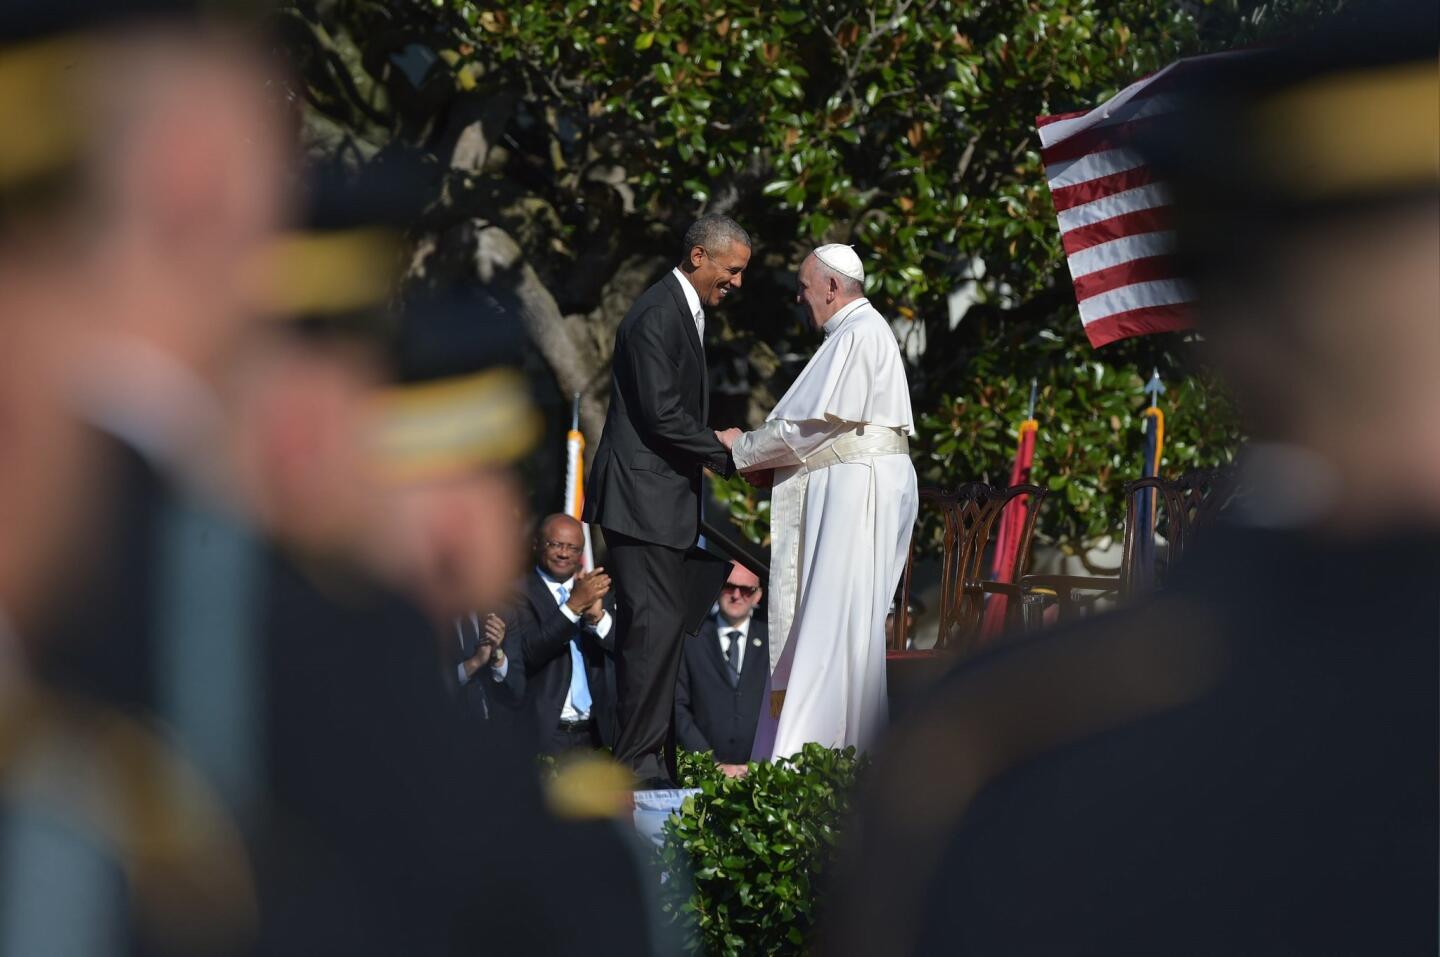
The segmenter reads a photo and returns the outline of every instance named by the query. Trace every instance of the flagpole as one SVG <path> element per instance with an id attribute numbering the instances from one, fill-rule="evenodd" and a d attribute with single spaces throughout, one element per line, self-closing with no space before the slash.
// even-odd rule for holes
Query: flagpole
<path id="1" fill-rule="evenodd" d="M 584 493 L 583 475 L 585 439 L 580 427 L 580 392 L 574 392 L 572 400 L 572 421 L 567 437 L 567 462 L 563 509 L 565 513 L 578 521 L 583 515 Z M 582 567 L 588 570 L 594 567 L 590 530 L 587 524 L 582 523 L 584 550 L 582 558 Z"/>
<path id="2" fill-rule="evenodd" d="M 1142 389 L 1150 398 L 1150 406 L 1141 414 L 1144 420 L 1145 450 L 1142 465 L 1142 478 L 1157 478 L 1163 453 L 1164 429 L 1164 415 L 1158 404 L 1159 397 L 1167 391 L 1156 369 L 1152 369 L 1152 376 Z M 1135 564 L 1138 580 L 1135 585 L 1141 588 L 1149 587 L 1154 570 L 1156 515 L 1158 497 L 1152 488 L 1140 489 L 1139 513 L 1145 523 L 1143 534 L 1138 537 L 1140 553 Z"/>
<path id="3" fill-rule="evenodd" d="M 1021 535 L 1028 509 L 1028 495 L 1021 495 L 1008 503 L 1000 518 L 992 560 L 991 576 L 994 581 L 1005 583 L 1012 582 L 1017 564 Z M 1034 417 L 1038 390 L 1038 380 L 1032 377 L 1026 420 L 1019 425 L 1016 454 L 1009 479 L 1009 486 L 1027 483 L 1031 474 L 1038 423 Z M 987 642 L 1001 634 L 1005 626 L 1009 605 L 1007 595 L 990 595 L 986 602 L 981 632 L 982 642 Z"/>

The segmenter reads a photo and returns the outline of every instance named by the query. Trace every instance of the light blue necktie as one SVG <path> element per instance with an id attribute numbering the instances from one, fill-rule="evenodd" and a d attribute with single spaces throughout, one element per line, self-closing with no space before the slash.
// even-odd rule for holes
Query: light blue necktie
<path id="1" fill-rule="evenodd" d="M 569 645 L 572 664 L 572 674 L 570 684 L 570 698 L 572 707 L 581 715 L 587 715 L 591 712 L 592 701 L 585 670 L 585 662 L 577 640 L 572 640 Z M 559 603 L 563 604 L 568 598 L 570 592 L 561 584 L 557 589 Z"/>

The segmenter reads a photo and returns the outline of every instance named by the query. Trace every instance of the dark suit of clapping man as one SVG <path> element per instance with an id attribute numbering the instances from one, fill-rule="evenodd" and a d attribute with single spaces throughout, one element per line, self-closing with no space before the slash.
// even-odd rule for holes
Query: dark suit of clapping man
<path id="1" fill-rule="evenodd" d="M 609 727 L 611 711 L 605 680 L 605 658 L 614 646 L 614 622 L 603 603 L 611 582 L 603 567 L 587 572 L 581 568 L 585 537 L 579 521 L 558 512 L 543 520 L 536 534 L 536 566 L 520 585 L 516 616 L 522 635 L 524 666 L 527 672 L 526 706 L 536 723 L 541 751 L 549 753 L 589 749 L 614 743 Z"/>
<path id="2" fill-rule="evenodd" d="M 504 646 L 508 626 L 498 615 L 473 613 L 455 619 L 454 626 L 459 661 L 455 664 L 462 705 L 469 715 L 487 725 L 493 720 L 501 720 L 497 705 L 513 711 L 520 707 L 525 688 L 525 669 L 523 663 L 513 663 Z"/>
<path id="3" fill-rule="evenodd" d="M 742 566 L 734 563 L 722 591 L 717 612 L 703 624 L 698 634 L 684 641 L 675 705 L 678 744 L 690 751 L 713 753 L 716 763 L 728 777 L 743 776 L 750 758 L 769 665 L 769 649 L 766 623 L 753 614 L 763 595 L 758 577 Z"/>
<path id="4" fill-rule="evenodd" d="M 701 482 L 705 467 L 726 475 L 734 472 L 727 448 L 708 426 L 707 370 L 703 345 L 705 313 L 740 287 L 752 246 L 746 231 L 724 216 L 705 216 L 686 231 L 682 262 L 638 298 L 617 329 L 613 366 L 611 403 L 588 490 L 584 519 L 602 527 L 618 592 L 618 642 L 617 679 L 619 731 L 614 756 L 633 770 L 644 787 L 673 785 L 673 705 L 686 601 L 686 551 L 697 542 Z"/>

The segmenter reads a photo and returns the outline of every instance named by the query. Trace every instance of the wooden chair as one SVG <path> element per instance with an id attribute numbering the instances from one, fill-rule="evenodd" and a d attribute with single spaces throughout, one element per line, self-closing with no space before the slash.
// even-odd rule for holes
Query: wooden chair
<path id="1" fill-rule="evenodd" d="M 1233 497 L 1233 472 L 1228 468 L 1188 472 L 1176 479 L 1144 478 L 1125 483 L 1124 487 L 1127 505 L 1123 555 L 1121 570 L 1125 579 L 1122 592 L 1127 597 L 1148 589 L 1161 582 L 1190 546 L 1196 533 L 1212 523 Z M 1156 556 L 1155 568 L 1143 568 L 1144 552 L 1141 539 L 1148 526 L 1141 513 L 1141 492 L 1152 489 L 1156 497 L 1156 518 L 1155 531 L 1163 534 L 1167 544 L 1164 557 Z"/>
<path id="2" fill-rule="evenodd" d="M 1121 567 L 1119 576 L 1029 575 L 1022 580 L 1022 588 L 1028 595 L 1040 590 L 1053 592 L 1057 600 L 1061 621 L 1072 619 L 1106 595 L 1113 595 L 1124 601 L 1161 581 L 1190 545 L 1196 532 L 1212 522 L 1233 497 L 1233 472 L 1227 468 L 1189 472 L 1176 479 L 1149 477 L 1127 482 L 1124 486 L 1126 509 Z M 1155 567 L 1143 567 L 1146 560 L 1141 538 L 1149 524 L 1142 521 L 1141 493 L 1147 489 L 1155 490 L 1157 518 L 1155 530 L 1162 532 L 1167 544 L 1165 558 L 1156 560 Z"/>
<path id="3" fill-rule="evenodd" d="M 1006 622 L 1013 627 L 1020 619 L 1023 591 L 1019 583 L 1025 572 L 1038 510 L 1049 490 L 1029 483 L 1001 489 L 984 483 L 970 482 L 950 491 L 932 488 L 920 489 L 921 510 L 929 507 L 939 511 L 943 525 L 942 569 L 937 648 L 971 652 L 980 639 L 986 594 L 1007 595 Z M 1020 544 L 1010 583 L 981 579 L 981 568 L 985 552 L 1005 508 L 1020 496 L 1029 496 L 1029 506 L 1021 531 Z M 892 630 L 889 651 L 904 651 L 908 639 L 909 621 L 903 610 L 909 607 L 916 537 L 912 535 L 910 553 L 902 580 L 897 614 Z"/>

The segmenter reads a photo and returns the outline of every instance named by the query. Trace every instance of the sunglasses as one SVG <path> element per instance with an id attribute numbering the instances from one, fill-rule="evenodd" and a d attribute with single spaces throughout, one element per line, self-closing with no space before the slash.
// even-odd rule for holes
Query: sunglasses
<path id="1" fill-rule="evenodd" d="M 759 586 L 751 586 L 726 581 L 721 591 L 735 591 L 748 598 L 752 596 L 759 590 Z"/>

